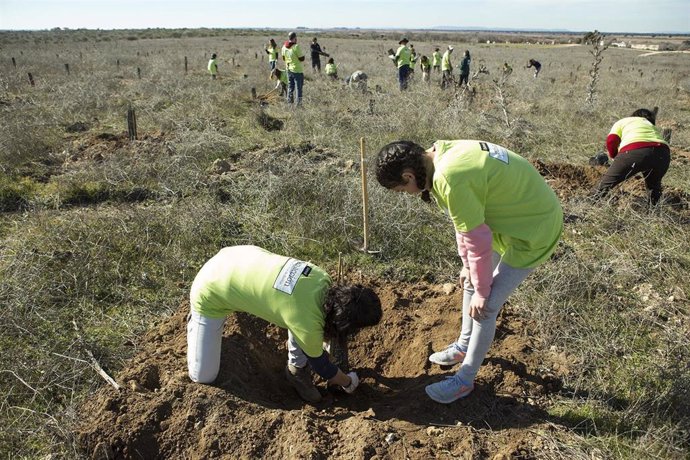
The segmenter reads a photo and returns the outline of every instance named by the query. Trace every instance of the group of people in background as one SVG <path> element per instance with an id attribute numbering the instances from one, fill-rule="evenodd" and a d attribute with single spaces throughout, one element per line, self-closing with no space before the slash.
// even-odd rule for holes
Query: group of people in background
<path id="1" fill-rule="evenodd" d="M 399 87 L 401 91 L 408 89 L 409 81 L 413 78 L 415 65 L 419 60 L 422 73 L 422 81 L 429 83 L 431 80 L 431 72 L 441 72 L 441 88 L 445 89 L 455 84 L 455 80 L 453 76 L 453 66 L 451 58 L 454 48 L 450 44 L 443 54 L 440 53 L 440 48 L 436 47 L 430 58 L 425 55 L 419 56 L 416 51 L 407 38 L 402 38 L 399 42 L 399 48 L 394 52 L 390 51 L 389 58 L 397 65 Z M 459 69 L 460 69 L 458 85 L 468 85 L 469 81 L 471 57 L 468 49 L 463 54 Z"/>
<path id="2" fill-rule="evenodd" d="M 389 56 L 397 68 L 398 83 L 401 91 L 406 90 L 414 76 L 415 66 L 419 61 L 423 83 L 431 83 L 432 72 L 441 74 L 440 85 L 442 89 L 457 86 L 469 86 L 471 58 L 470 51 L 465 49 L 460 62 L 457 83 L 453 73 L 454 67 L 452 61 L 453 46 L 449 44 L 442 55 L 439 46 L 435 48 L 430 58 L 425 55 L 419 55 L 407 38 L 401 38 L 397 51 L 389 50 Z M 267 55 L 270 72 L 269 77 L 277 82 L 274 90 L 280 90 L 280 96 L 285 96 L 288 103 L 301 105 L 303 97 L 305 55 L 297 41 L 297 33 L 291 32 L 281 48 L 272 37 L 264 49 Z M 319 43 L 317 37 L 313 37 L 310 47 L 310 53 L 312 70 L 316 73 L 321 73 L 321 56 L 328 58 L 325 68 L 325 75 L 333 80 L 338 80 L 338 68 L 333 57 L 326 53 Z M 367 74 L 358 69 L 345 79 L 346 84 L 356 83 L 356 88 L 366 90 Z M 208 71 L 212 78 L 216 80 L 218 73 L 217 56 L 214 52 L 208 64 Z M 534 68 L 534 79 L 538 76 L 542 64 L 534 59 L 530 59 L 526 68 Z M 512 72 L 512 67 L 505 62 L 502 70 L 505 77 Z M 277 69 L 279 55 L 284 60 L 286 69 Z"/>
<path id="3" fill-rule="evenodd" d="M 304 73 L 303 63 L 305 59 L 305 55 L 297 42 L 297 36 L 296 32 L 291 32 L 279 52 L 276 42 L 271 38 L 265 50 L 269 57 L 270 78 L 277 81 L 275 89 L 280 89 L 281 96 L 285 96 L 288 103 L 301 105 L 303 97 Z M 321 73 L 321 56 L 328 58 L 324 69 L 327 77 L 333 80 L 338 80 L 338 69 L 333 57 L 326 53 L 318 42 L 318 37 L 313 37 L 310 47 L 311 68 L 316 73 Z M 354 71 L 345 82 L 360 89 L 366 89 L 367 75 L 361 71 Z M 277 68 L 278 54 L 282 58 L 286 66 L 285 70 Z"/>

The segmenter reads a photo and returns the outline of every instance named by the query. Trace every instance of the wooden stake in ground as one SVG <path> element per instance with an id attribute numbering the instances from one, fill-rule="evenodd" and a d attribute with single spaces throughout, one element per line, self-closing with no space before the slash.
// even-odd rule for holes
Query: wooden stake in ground
<path id="1" fill-rule="evenodd" d="M 342 252 L 339 252 L 338 256 L 337 275 L 337 284 L 339 285 L 341 284 L 342 274 Z"/>
<path id="2" fill-rule="evenodd" d="M 137 126 L 135 110 L 130 106 L 127 112 L 127 119 L 128 133 L 130 141 L 137 140 Z"/>
<path id="3" fill-rule="evenodd" d="M 368 199 L 367 178 L 365 158 L 365 141 L 364 137 L 360 137 L 360 156 L 361 168 L 362 190 L 362 196 L 363 202 L 362 206 L 363 214 L 363 246 L 362 250 L 366 252 L 368 249 Z"/>
<path id="4" fill-rule="evenodd" d="M 365 141 L 364 137 L 360 137 L 360 155 L 362 187 L 362 194 L 363 226 L 363 244 L 362 251 L 371 254 L 378 253 L 381 251 L 373 251 L 368 249 L 368 199 L 367 174 L 365 156 Z"/>

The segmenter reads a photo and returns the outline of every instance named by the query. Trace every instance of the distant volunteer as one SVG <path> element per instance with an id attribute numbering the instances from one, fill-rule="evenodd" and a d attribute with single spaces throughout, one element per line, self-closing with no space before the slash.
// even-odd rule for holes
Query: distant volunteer
<path id="1" fill-rule="evenodd" d="M 422 73 L 422 81 L 429 83 L 430 81 L 431 64 L 427 56 L 423 55 L 420 59 L 420 65 Z"/>
<path id="2" fill-rule="evenodd" d="M 670 163 L 670 151 L 669 146 L 656 124 L 656 113 L 646 109 L 638 109 L 630 116 L 617 121 L 611 129 L 606 141 L 608 155 L 613 161 L 599 183 L 596 194 L 600 197 L 604 196 L 615 186 L 639 173 L 643 175 L 648 194 L 650 204 L 654 205 L 658 203 L 662 195 L 662 179 L 668 170 Z"/>
<path id="3" fill-rule="evenodd" d="M 453 67 L 451 61 L 451 55 L 453 51 L 453 47 L 449 45 L 442 57 L 441 70 L 442 68 L 442 79 L 441 88 L 444 89 L 447 87 L 452 86 L 453 82 L 453 78 L 452 73 Z"/>
<path id="4" fill-rule="evenodd" d="M 460 86 L 464 85 L 468 85 L 469 81 L 470 68 L 471 58 L 469 50 L 466 50 L 463 55 L 460 65 L 460 76 L 458 85 Z"/>
<path id="5" fill-rule="evenodd" d="M 368 75 L 361 70 L 357 70 L 350 75 L 346 80 L 346 84 L 351 88 L 356 89 L 365 93 L 367 90 Z"/>
<path id="6" fill-rule="evenodd" d="M 408 77 L 409 82 L 410 81 L 414 79 L 414 74 L 416 65 L 418 58 L 416 50 L 415 50 L 413 45 L 409 44 L 410 52 L 410 69 Z"/>
<path id="7" fill-rule="evenodd" d="M 296 102 L 298 106 L 302 104 L 304 76 L 303 71 L 303 63 L 305 57 L 300 47 L 297 43 L 297 36 L 295 32 L 290 32 L 288 39 L 284 44 L 281 51 L 281 55 L 286 64 L 288 73 L 288 89 L 287 100 L 289 104 L 295 102 L 295 90 L 297 94 Z"/>
<path id="8" fill-rule="evenodd" d="M 265 51 L 268 55 L 269 67 L 272 72 L 276 68 L 278 52 L 279 50 L 277 44 L 273 38 L 271 38 L 268 45 L 266 46 Z"/>
<path id="9" fill-rule="evenodd" d="M 400 45 L 395 54 L 391 55 L 391 58 L 397 66 L 398 72 L 399 87 L 401 91 L 407 89 L 409 76 L 411 68 L 410 69 L 411 59 L 411 50 L 406 46 L 410 41 L 406 38 L 402 38 L 399 42 Z"/>
<path id="10" fill-rule="evenodd" d="M 334 61 L 333 57 L 329 58 L 325 67 L 325 72 L 327 76 L 334 80 L 338 80 L 337 66 Z"/>
<path id="11" fill-rule="evenodd" d="M 442 56 L 440 52 L 438 47 L 436 47 L 432 55 L 432 69 L 437 72 L 441 70 L 441 62 Z"/>
<path id="12" fill-rule="evenodd" d="M 329 54 L 324 52 L 321 47 L 317 40 L 317 37 L 314 37 L 310 46 L 311 61 L 312 69 L 316 72 L 321 73 L 321 65 L 320 56 L 329 57 Z"/>
<path id="13" fill-rule="evenodd" d="M 287 380 L 304 400 L 314 403 L 321 400 L 321 394 L 313 383 L 310 368 L 330 384 L 340 386 L 348 393 L 353 393 L 360 382 L 356 372 L 346 374 L 330 361 L 328 353 L 323 350 L 324 341 L 335 339 L 355 333 L 361 328 L 378 324 L 382 315 L 380 300 L 375 292 L 363 286 L 333 286 L 329 275 L 321 268 L 311 263 L 272 253 L 257 246 L 235 246 L 223 248 L 202 267 L 193 282 L 190 294 L 191 311 L 187 326 L 187 356 L 189 377 L 196 383 L 211 383 L 217 378 L 221 363 L 221 342 L 225 317 L 235 312 L 246 312 L 288 330 L 288 360 L 285 372 Z"/>
<path id="14" fill-rule="evenodd" d="M 217 54 L 213 53 L 210 60 L 209 61 L 207 67 L 208 71 L 211 76 L 211 78 L 215 80 L 217 77 L 218 71 L 217 58 Z"/>
<path id="15" fill-rule="evenodd" d="M 534 78 L 538 78 L 537 77 L 540 72 L 542 65 L 539 61 L 537 61 L 534 59 L 529 59 L 528 63 L 527 68 L 533 68 L 534 70 Z"/>
<path id="16" fill-rule="evenodd" d="M 383 147 L 377 156 L 376 173 L 378 182 L 387 189 L 421 196 L 427 202 L 433 197 L 440 208 L 448 213 L 453 223 L 459 252 L 463 265 L 459 281 L 464 290 L 461 331 L 459 337 L 445 349 L 430 355 L 429 361 L 441 365 L 462 365 L 456 374 L 426 387 L 426 394 L 435 401 L 446 404 L 468 395 L 474 390 L 474 380 L 494 338 L 498 313 L 508 298 L 536 267 L 548 260 L 556 248 L 563 228 L 562 210 L 556 195 L 536 169 L 524 158 L 499 145 L 478 140 L 438 140 L 428 150 L 410 141 L 397 141 Z"/>

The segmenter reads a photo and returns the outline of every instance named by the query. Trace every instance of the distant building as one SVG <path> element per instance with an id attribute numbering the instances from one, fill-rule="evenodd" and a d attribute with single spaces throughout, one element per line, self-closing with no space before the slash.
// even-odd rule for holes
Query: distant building
<path id="1" fill-rule="evenodd" d="M 624 41 L 620 41 L 622 42 L 612 42 L 611 46 L 623 48 L 628 48 L 630 45 Z"/>
<path id="2" fill-rule="evenodd" d="M 661 47 L 657 44 L 658 45 L 644 44 L 633 44 L 632 43 L 631 48 L 635 49 L 644 50 L 658 51 Z"/>

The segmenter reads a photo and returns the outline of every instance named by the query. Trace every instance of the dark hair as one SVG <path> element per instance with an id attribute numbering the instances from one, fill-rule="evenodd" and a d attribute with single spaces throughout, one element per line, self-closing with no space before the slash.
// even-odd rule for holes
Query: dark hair
<path id="1" fill-rule="evenodd" d="M 401 140 L 387 144 L 378 152 L 376 163 L 376 177 L 379 184 L 389 189 L 399 185 L 404 185 L 402 177 L 403 172 L 407 169 L 411 169 L 414 174 L 417 187 L 423 190 L 426 188 L 427 174 L 424 162 L 425 150 L 420 146 L 410 141 Z M 422 192 L 422 199 L 427 202 L 430 201 L 429 191 Z"/>
<path id="2" fill-rule="evenodd" d="M 377 294 L 371 289 L 359 285 L 335 286 L 328 289 L 324 308 L 326 313 L 324 335 L 329 338 L 343 337 L 356 332 L 361 328 L 378 324 L 382 316 L 381 302 Z"/>
<path id="3" fill-rule="evenodd" d="M 632 113 L 631 117 L 641 117 L 646 119 L 655 126 L 656 117 L 654 112 L 647 109 L 641 108 L 642 109 L 638 109 Z"/>
<path id="4" fill-rule="evenodd" d="M 211 57 L 212 59 L 216 59 L 217 56 L 216 53 L 213 53 Z"/>
<path id="5" fill-rule="evenodd" d="M 334 64 L 334 57 L 333 59 L 332 57 L 328 59 L 327 63 L 332 64 Z"/>

